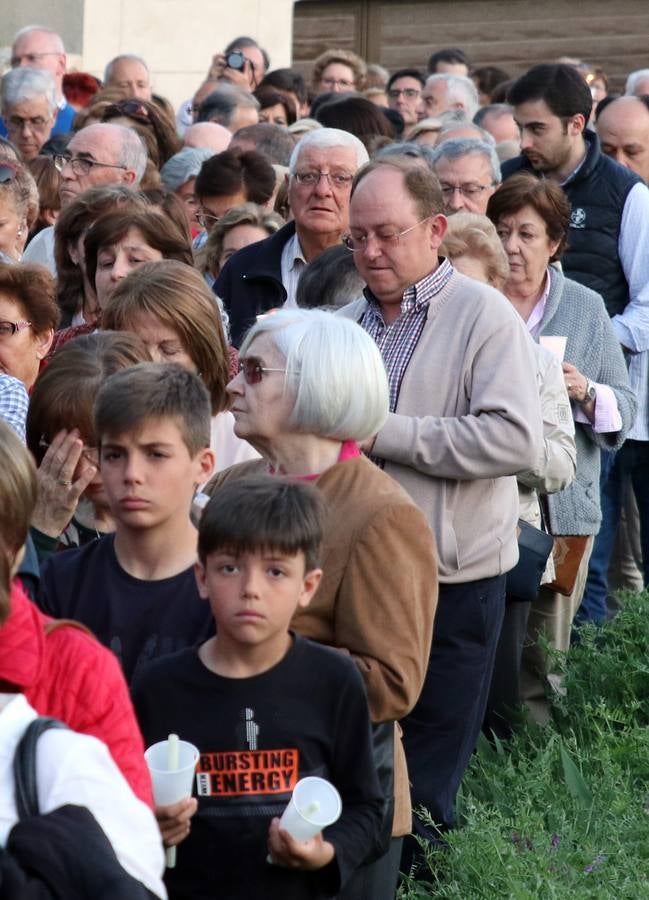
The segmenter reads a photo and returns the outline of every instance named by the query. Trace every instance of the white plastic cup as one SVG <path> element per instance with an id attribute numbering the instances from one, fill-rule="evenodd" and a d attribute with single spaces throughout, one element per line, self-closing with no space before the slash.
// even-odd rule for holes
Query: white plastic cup
<path id="1" fill-rule="evenodd" d="M 175 746 L 171 747 L 169 739 L 157 743 L 148 748 L 144 755 L 151 776 L 154 801 L 157 807 L 176 803 L 191 796 L 193 779 L 200 752 L 192 743 L 181 740 L 175 741 Z M 175 867 L 176 848 L 172 847 L 166 850 L 167 868 Z M 176 757 L 177 746 L 177 768 L 170 770 L 170 758 Z"/>
<path id="2" fill-rule="evenodd" d="M 320 777 L 312 776 L 303 778 L 295 785 L 291 799 L 283 813 L 280 822 L 280 828 L 288 832 L 297 841 L 306 842 L 339 819 L 342 811 L 342 801 L 337 789 L 328 781 Z"/>
<path id="3" fill-rule="evenodd" d="M 542 335 L 539 339 L 539 344 L 548 350 L 561 362 L 563 362 L 564 358 L 567 341 L 567 337 L 563 336 L 552 336 Z"/>

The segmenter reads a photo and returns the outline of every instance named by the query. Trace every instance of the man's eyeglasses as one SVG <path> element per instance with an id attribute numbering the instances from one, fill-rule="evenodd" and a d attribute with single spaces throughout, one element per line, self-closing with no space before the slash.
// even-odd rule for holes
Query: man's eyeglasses
<path id="1" fill-rule="evenodd" d="M 385 230 L 381 230 L 374 234 L 374 239 L 380 247 L 395 247 L 399 245 L 400 238 L 412 231 L 420 225 L 428 221 L 432 217 L 430 216 L 423 219 L 406 229 L 400 232 Z M 362 235 L 357 237 L 352 234 L 346 234 L 342 239 L 344 245 L 353 252 L 358 252 L 366 249 L 368 242 L 368 235 Z"/>
<path id="2" fill-rule="evenodd" d="M 51 122 L 53 117 L 45 118 L 41 116 L 31 117 L 10 116 L 7 120 L 7 125 L 12 128 L 23 129 L 26 125 L 37 131 L 46 128 Z"/>
<path id="3" fill-rule="evenodd" d="M 388 90 L 388 97 L 393 100 L 397 100 L 401 94 L 408 99 L 414 99 L 419 97 L 422 93 L 420 89 L 409 88 L 403 89 L 393 89 Z"/>
<path id="4" fill-rule="evenodd" d="M 213 214 L 207 213 L 201 211 L 201 212 L 196 213 L 196 219 L 203 228 L 209 230 L 213 227 L 220 221 L 220 217 Z"/>
<path id="5" fill-rule="evenodd" d="M 344 79 L 322 78 L 321 83 L 331 90 L 335 89 L 338 86 L 344 89 L 349 90 L 354 89 L 354 83 L 348 80 Z"/>
<path id="6" fill-rule="evenodd" d="M 253 357 L 239 360 L 239 370 L 243 375 L 245 380 L 248 385 L 255 385 L 261 382 L 265 374 L 274 372 L 279 373 L 286 373 L 286 369 L 263 367 L 259 360 Z"/>
<path id="7" fill-rule="evenodd" d="M 87 461 L 87 462 L 95 467 L 99 467 L 100 450 L 96 447 L 84 446 L 81 452 L 81 457 Z M 52 444 L 46 440 L 44 436 L 42 436 L 39 441 L 38 446 L 46 451 Z"/>
<path id="8" fill-rule="evenodd" d="M 15 56 L 11 58 L 10 62 L 11 68 L 16 68 L 20 66 L 24 63 L 30 67 L 38 68 L 37 63 L 44 57 L 52 55 L 60 56 L 61 53 L 53 51 L 52 52 L 48 52 L 25 54 L 21 56 Z"/>
<path id="9" fill-rule="evenodd" d="M 0 339 L 6 338 L 10 337 L 26 328 L 31 327 L 32 323 L 29 321 L 21 320 L 17 322 L 0 321 Z"/>
<path id="10" fill-rule="evenodd" d="M 308 172 L 297 172 L 292 175 L 300 185 L 312 187 L 319 183 L 320 179 L 324 177 L 329 181 L 329 184 L 337 188 L 345 188 L 351 186 L 354 176 L 346 173 Z"/>
<path id="11" fill-rule="evenodd" d="M 94 167 L 105 167 L 125 170 L 127 168 L 122 165 L 106 164 L 90 159 L 82 157 L 73 157 L 66 155 L 54 155 L 54 162 L 55 166 L 59 172 L 62 172 L 66 165 L 69 165 L 75 175 L 88 175 Z"/>
<path id="12" fill-rule="evenodd" d="M 474 198 L 480 196 L 485 190 L 495 186 L 494 182 L 488 185 L 482 185 L 471 183 L 460 185 L 451 185 L 443 183 L 440 185 L 442 194 L 445 199 L 451 199 L 458 191 L 464 198 Z"/>

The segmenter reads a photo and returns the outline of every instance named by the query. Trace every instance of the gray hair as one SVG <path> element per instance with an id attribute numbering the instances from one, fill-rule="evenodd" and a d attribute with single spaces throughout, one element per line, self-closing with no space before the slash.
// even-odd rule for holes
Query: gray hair
<path id="1" fill-rule="evenodd" d="M 448 102 L 452 104 L 460 104 L 464 110 L 468 118 L 472 119 L 480 106 L 478 92 L 472 80 L 468 77 L 449 73 L 436 73 L 428 77 L 425 85 L 428 86 L 435 82 L 444 83 L 446 88 Z"/>
<path id="2" fill-rule="evenodd" d="M 44 97 L 47 102 L 50 115 L 57 109 L 56 88 L 54 79 L 50 72 L 45 70 L 26 68 L 20 68 L 12 69 L 3 77 L 1 85 L 1 104 L 3 112 L 10 107 L 22 102 Z"/>
<path id="3" fill-rule="evenodd" d="M 115 64 L 122 61 L 127 61 L 136 62 L 142 65 L 150 75 L 150 71 L 147 62 L 140 56 L 133 54 L 121 54 L 109 61 L 105 68 L 103 81 L 105 85 L 109 84 L 111 80 Z"/>
<path id="4" fill-rule="evenodd" d="M 168 190 L 175 191 L 192 178 L 196 177 L 200 171 L 202 164 L 214 154 L 212 150 L 207 148 L 197 148 L 185 147 L 167 160 L 160 170 L 161 181 Z"/>
<path id="5" fill-rule="evenodd" d="M 78 131 L 77 135 L 81 134 L 88 129 L 101 129 L 106 134 L 115 136 L 119 144 L 119 151 L 117 157 L 117 163 L 126 169 L 135 172 L 135 185 L 140 182 L 145 172 L 148 156 L 146 147 L 142 139 L 135 130 L 121 125 L 110 123 L 96 123 Z"/>
<path id="6" fill-rule="evenodd" d="M 438 134 L 438 144 L 445 140 L 444 135 L 461 128 L 471 130 L 475 135 L 475 139 L 479 140 L 494 146 L 496 142 L 492 134 L 487 131 L 467 118 L 461 121 L 449 122 L 442 125 Z"/>
<path id="7" fill-rule="evenodd" d="M 395 156 L 403 156 L 421 160 L 434 172 L 435 152 L 435 148 L 429 144 L 420 144 L 410 141 L 401 142 L 393 143 L 381 148 L 373 154 L 373 159 L 379 160 L 389 158 Z"/>
<path id="8" fill-rule="evenodd" d="M 502 180 L 499 160 L 493 145 L 476 139 L 468 138 L 457 139 L 445 141 L 435 147 L 434 165 L 441 159 L 456 160 L 467 155 L 476 154 L 481 155 L 489 162 L 492 174 L 492 180 L 494 184 L 500 184 Z"/>
<path id="9" fill-rule="evenodd" d="M 249 107 L 257 110 L 261 109 L 258 100 L 249 92 L 238 86 L 223 82 L 203 100 L 200 106 L 198 115 L 197 122 L 213 121 L 228 128 L 235 116 L 237 109 Z"/>
<path id="10" fill-rule="evenodd" d="M 287 167 L 297 139 L 291 135 L 286 128 L 275 124 L 261 122 L 240 128 L 233 136 L 231 146 L 236 147 L 239 141 L 249 141 L 255 144 L 255 149 L 266 157 L 270 163 Z"/>
<path id="11" fill-rule="evenodd" d="M 482 127 L 482 124 L 487 115 L 492 115 L 498 119 L 505 115 L 509 115 L 513 113 L 513 107 L 505 103 L 496 103 L 494 104 L 490 104 L 480 107 L 473 117 L 473 123 Z"/>
<path id="12" fill-rule="evenodd" d="M 625 95 L 635 95 L 635 88 L 638 82 L 646 78 L 649 79 L 649 69 L 646 68 L 633 71 L 628 75 L 625 86 Z"/>
<path id="13" fill-rule="evenodd" d="M 286 362 L 285 391 L 295 391 L 295 402 L 290 423 L 294 431 L 330 439 L 362 441 L 376 434 L 384 424 L 389 410 L 389 392 L 386 371 L 381 355 L 373 339 L 354 321 L 322 310 L 283 309 L 258 321 L 248 332 L 239 352 L 244 358 L 256 337 L 266 333 Z"/>
<path id="14" fill-rule="evenodd" d="M 21 38 L 26 36 L 31 33 L 36 32 L 48 35 L 52 38 L 52 46 L 57 46 L 55 52 L 65 54 L 65 49 L 63 41 L 60 35 L 55 31 L 48 27 L 40 25 L 30 25 L 22 28 L 15 33 L 12 43 L 12 47 Z"/>
<path id="15" fill-rule="evenodd" d="M 321 128 L 306 133 L 295 146 L 289 161 L 289 174 L 293 175 L 296 170 L 300 154 L 305 149 L 312 148 L 320 150 L 326 150 L 336 147 L 349 147 L 355 151 L 357 168 L 359 168 L 369 161 L 369 157 L 366 148 L 360 140 L 349 132 L 335 128 Z"/>

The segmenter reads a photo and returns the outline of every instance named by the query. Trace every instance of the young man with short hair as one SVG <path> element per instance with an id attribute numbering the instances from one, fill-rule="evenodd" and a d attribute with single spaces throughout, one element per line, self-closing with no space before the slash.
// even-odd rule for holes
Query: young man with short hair
<path id="1" fill-rule="evenodd" d="M 116 531 L 78 549 L 57 554 L 43 565 L 38 605 L 53 617 L 79 620 L 119 657 L 128 681 L 143 662 L 204 640 L 213 631 L 210 617 L 198 594 L 193 573 L 197 536 L 188 514 L 196 488 L 208 480 L 214 464 L 210 443 L 210 402 L 206 388 L 197 376 L 176 365 L 145 363 L 121 371 L 110 377 L 99 391 L 95 408 L 95 424 L 100 446 L 100 464 L 105 493 L 116 524 Z"/>
<path id="2" fill-rule="evenodd" d="M 196 576 L 201 596 L 210 603 L 217 633 L 198 648 L 187 649 L 149 665 L 133 686 L 134 701 L 148 745 L 174 732 L 197 746 L 200 752 L 196 781 L 199 806 L 188 839 L 179 846 L 177 868 L 166 875 L 172 900 L 208 897 L 290 899 L 338 896 L 346 881 L 369 854 L 381 821 L 382 800 L 371 749 L 369 714 L 361 677 L 354 663 L 345 655 L 288 631 L 297 608 L 308 606 L 323 576 L 318 564 L 325 509 L 318 491 L 308 484 L 263 475 L 227 483 L 214 493 L 200 522 Z M 279 818 L 298 779 L 315 775 L 329 779 L 342 794 L 342 813 L 338 821 L 313 838 L 302 843 L 280 828 Z"/>

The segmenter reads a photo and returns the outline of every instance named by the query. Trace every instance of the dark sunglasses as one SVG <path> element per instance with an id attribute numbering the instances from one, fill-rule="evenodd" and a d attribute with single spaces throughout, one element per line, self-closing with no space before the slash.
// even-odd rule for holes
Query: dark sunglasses
<path id="1" fill-rule="evenodd" d="M 242 373 L 247 384 L 251 385 L 255 385 L 260 383 L 266 373 L 276 372 L 286 373 L 287 369 L 263 367 L 258 359 L 251 357 L 239 361 L 239 371 Z"/>
<path id="2" fill-rule="evenodd" d="M 149 111 L 143 103 L 135 99 L 127 99 L 110 105 L 106 109 L 102 117 L 104 121 L 108 119 L 126 115 L 142 123 L 155 127 Z"/>

